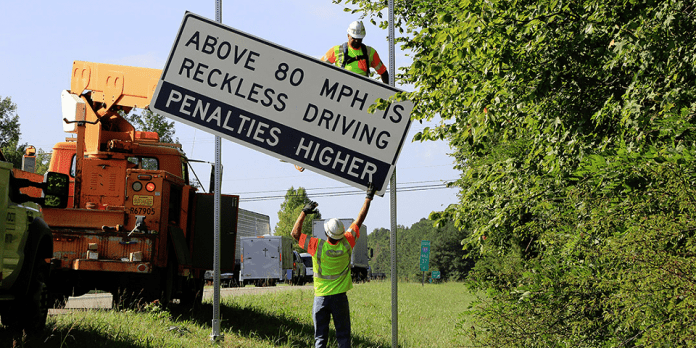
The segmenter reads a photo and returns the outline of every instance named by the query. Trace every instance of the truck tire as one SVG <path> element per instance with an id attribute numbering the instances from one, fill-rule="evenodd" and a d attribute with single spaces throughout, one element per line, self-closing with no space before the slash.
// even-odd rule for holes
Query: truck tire
<path id="1" fill-rule="evenodd" d="M 188 308 L 192 309 L 199 308 L 202 302 L 202 298 L 204 285 L 204 279 L 197 279 L 193 278 L 185 281 L 184 289 L 183 287 L 180 300 L 180 304 L 182 308 Z"/>
<path id="2" fill-rule="evenodd" d="M 35 268 L 30 280 L 28 289 L 26 293 L 19 296 L 8 306 L 0 314 L 1 323 L 12 330 L 25 330 L 29 332 L 38 332 L 44 329 L 48 312 L 49 302 L 49 294 L 46 282 L 48 278 L 49 270 L 49 266 L 43 259 L 38 258 L 34 262 Z"/>
<path id="3" fill-rule="evenodd" d="M 156 295 L 154 299 L 159 299 L 160 303 L 165 307 L 169 305 L 174 297 L 175 290 L 175 279 L 177 275 L 178 266 L 176 262 L 176 258 L 170 253 L 167 264 L 167 267 L 163 269 L 161 280 L 161 293 Z"/>

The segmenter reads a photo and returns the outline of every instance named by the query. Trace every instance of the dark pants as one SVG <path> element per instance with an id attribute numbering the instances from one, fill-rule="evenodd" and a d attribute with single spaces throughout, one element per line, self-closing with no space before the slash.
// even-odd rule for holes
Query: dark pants
<path id="1" fill-rule="evenodd" d="M 346 293 L 332 295 L 314 298 L 313 315 L 315 334 L 315 348 L 326 348 L 329 334 L 329 324 L 331 316 L 333 316 L 334 324 L 339 348 L 351 348 L 351 330 L 349 304 Z"/>

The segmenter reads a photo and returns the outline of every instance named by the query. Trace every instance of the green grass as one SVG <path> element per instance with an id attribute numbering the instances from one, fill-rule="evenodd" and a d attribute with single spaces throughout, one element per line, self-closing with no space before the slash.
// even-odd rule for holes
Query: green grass
<path id="1" fill-rule="evenodd" d="M 129 310 L 122 311 L 104 310 L 74 311 L 65 314 L 49 317 L 46 331 L 38 335 L 27 337 L 10 333 L 0 327 L 0 347 L 213 347 L 313 347 L 313 326 L 311 314 L 313 299 L 313 290 L 294 290 L 277 293 L 229 297 L 221 301 L 221 326 L 225 340 L 214 345 L 210 340 L 212 311 L 212 303 L 204 302 L 202 308 L 181 312 L 176 309 L 166 310 L 154 305 L 145 306 L 137 311 Z M 399 347 L 463 347 L 469 345 L 468 341 L 457 333 L 456 326 L 462 313 L 474 298 L 461 283 L 427 284 L 423 287 L 418 283 L 399 283 Z M 348 293 L 350 301 L 353 347 L 391 347 L 391 285 L 388 281 L 358 284 Z M 330 347 L 336 347 L 332 323 Z"/>

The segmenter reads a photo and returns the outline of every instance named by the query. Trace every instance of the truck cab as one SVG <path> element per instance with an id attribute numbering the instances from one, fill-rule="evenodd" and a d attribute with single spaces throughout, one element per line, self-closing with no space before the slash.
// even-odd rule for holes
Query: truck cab
<path id="1" fill-rule="evenodd" d="M 3 325 L 13 329 L 33 331 L 42 329 L 45 325 L 49 301 L 49 265 L 46 261 L 52 257 L 53 248 L 51 231 L 43 219 L 42 206 L 62 207 L 66 205 L 68 184 L 66 175 L 48 172 L 40 183 L 24 178 L 33 174 L 12 168 L 12 164 L 4 161 L 0 151 L 0 320 Z M 29 192 L 35 193 L 38 189 L 39 194 L 29 195 Z"/>

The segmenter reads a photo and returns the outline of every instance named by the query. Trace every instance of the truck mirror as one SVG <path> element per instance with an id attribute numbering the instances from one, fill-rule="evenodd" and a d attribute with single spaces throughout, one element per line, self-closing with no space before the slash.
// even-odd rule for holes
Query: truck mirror
<path id="1" fill-rule="evenodd" d="M 373 250 L 374 249 L 370 248 L 370 258 L 374 257 L 373 256 Z"/>
<path id="2" fill-rule="evenodd" d="M 44 181 L 45 185 L 44 189 L 43 206 L 55 208 L 66 208 L 69 194 L 69 179 L 67 174 L 52 172 L 47 172 L 44 176 Z"/>

